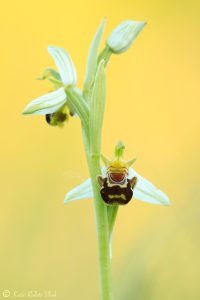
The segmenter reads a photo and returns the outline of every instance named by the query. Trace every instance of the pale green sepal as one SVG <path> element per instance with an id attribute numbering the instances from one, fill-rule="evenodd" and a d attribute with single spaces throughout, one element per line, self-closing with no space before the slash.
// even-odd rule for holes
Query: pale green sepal
<path id="1" fill-rule="evenodd" d="M 122 23 L 113 30 L 108 38 L 106 42 L 107 46 L 111 49 L 113 53 L 118 54 L 119 54 L 127 50 L 132 44 L 140 32 L 144 27 L 146 23 L 144 22 L 128 20 Z"/>
<path id="2" fill-rule="evenodd" d="M 91 44 L 90 48 L 87 62 L 85 78 L 84 82 L 83 93 L 84 97 L 87 98 L 87 94 L 88 95 L 93 84 L 97 67 L 98 55 L 99 45 L 101 41 L 101 40 L 105 25 L 105 20 L 104 18 L 99 27 Z"/>
<path id="3" fill-rule="evenodd" d="M 128 168 L 134 163 L 136 163 L 134 162 L 138 159 L 136 158 L 134 158 L 128 161 L 126 161 L 126 164 Z"/>
<path id="4" fill-rule="evenodd" d="M 26 107 L 23 112 L 23 114 L 29 114 L 42 115 L 49 114 L 53 113 L 63 106 L 66 101 L 67 101 L 67 97 L 65 93 L 63 86 L 62 88 L 44 95 L 30 102 Z"/>
<path id="5" fill-rule="evenodd" d="M 111 163 L 111 160 L 110 160 L 103 155 L 101 153 L 101 158 L 103 162 L 106 167 L 109 167 Z"/>
<path id="6" fill-rule="evenodd" d="M 136 185 L 134 189 L 133 196 L 134 197 L 139 200 L 142 201 L 154 204 L 166 205 L 170 205 L 170 201 L 168 197 L 165 193 L 160 190 L 149 181 L 141 176 L 136 171 L 131 168 L 129 168 L 129 176 L 131 179 L 134 175 L 135 176 L 137 177 L 137 181 Z"/>
<path id="7" fill-rule="evenodd" d="M 91 153 L 94 154 L 100 155 L 99 150 L 100 152 L 101 138 L 101 133 L 102 129 L 104 112 L 106 95 L 106 83 L 104 65 L 104 60 L 102 60 L 99 65 L 97 71 L 95 78 L 95 80 L 92 94 L 91 98 L 90 113 L 90 121 L 89 125 L 90 129 Z"/>
<path id="8" fill-rule="evenodd" d="M 87 180 L 70 191 L 65 195 L 64 202 L 65 204 L 70 202 L 74 200 L 78 200 L 85 199 L 93 197 L 92 187 L 91 183 L 91 179 L 87 179 Z"/>
<path id="9" fill-rule="evenodd" d="M 48 49 L 48 51 L 53 58 L 57 67 L 59 71 L 60 76 L 64 85 L 67 86 L 71 85 L 74 86 L 76 85 L 77 81 L 77 77 L 75 67 L 72 60 L 70 56 L 66 51 L 65 49 L 53 46 L 49 46 Z"/>

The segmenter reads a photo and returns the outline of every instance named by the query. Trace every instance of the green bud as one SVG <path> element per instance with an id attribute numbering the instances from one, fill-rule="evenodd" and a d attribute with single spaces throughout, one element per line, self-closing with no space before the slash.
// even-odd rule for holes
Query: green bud
<path id="1" fill-rule="evenodd" d="M 113 30 L 108 38 L 106 42 L 106 44 L 114 54 L 119 54 L 126 51 L 132 44 L 138 35 L 145 25 L 146 24 L 145 22 L 135 21 L 130 20 L 122 23 Z"/>

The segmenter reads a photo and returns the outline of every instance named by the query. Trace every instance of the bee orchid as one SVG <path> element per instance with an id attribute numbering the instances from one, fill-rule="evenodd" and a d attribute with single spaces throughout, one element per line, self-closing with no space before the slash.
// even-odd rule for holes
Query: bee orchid
<path id="1" fill-rule="evenodd" d="M 167 195 L 159 189 L 149 181 L 137 173 L 131 166 L 135 162 L 136 158 L 129 161 L 124 161 L 122 158 L 123 152 L 121 147 L 125 148 L 121 142 L 117 144 L 115 151 L 115 156 L 113 160 L 109 160 L 102 155 L 102 159 L 105 165 L 101 169 L 102 174 L 97 177 L 98 184 L 99 182 L 101 196 L 103 201 L 108 205 L 116 204 L 121 205 L 125 205 L 133 198 L 141 201 L 146 202 L 153 204 L 166 205 L 170 205 L 170 201 Z M 91 180 L 87 178 L 87 180 L 70 191 L 66 194 L 64 202 L 68 203 L 74 200 L 77 200 L 89 198 L 94 198 Z"/>
<path id="2" fill-rule="evenodd" d="M 48 79 L 53 85 L 55 90 L 37 98 L 30 102 L 26 107 L 23 112 L 23 114 L 30 115 L 30 114 L 37 115 L 45 115 L 47 123 L 51 125 L 56 126 L 62 127 L 69 117 L 69 115 L 73 115 L 73 111 L 70 106 L 68 102 L 67 91 L 68 87 L 75 87 L 77 81 L 77 77 L 75 67 L 71 58 L 67 52 L 62 48 L 52 46 L 48 46 L 48 50 L 50 54 L 54 60 L 59 72 L 55 71 L 56 70 L 50 68 L 46 69 L 42 77 L 37 78 L 40 80 Z"/>

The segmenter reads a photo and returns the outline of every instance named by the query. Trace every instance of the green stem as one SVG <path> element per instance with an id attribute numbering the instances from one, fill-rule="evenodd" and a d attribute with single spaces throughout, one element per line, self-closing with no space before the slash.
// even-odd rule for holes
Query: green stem
<path id="1" fill-rule="evenodd" d="M 103 201 L 100 194 L 100 189 L 97 180 L 97 176 L 101 174 L 100 163 L 100 148 L 101 140 L 98 144 L 98 147 L 94 147 L 94 144 L 89 144 L 94 142 L 90 135 L 90 128 L 84 125 L 83 118 L 82 122 L 83 128 L 83 133 L 86 155 L 90 174 L 92 185 L 94 197 L 94 205 L 96 226 L 98 242 L 99 261 L 100 279 L 101 300 L 111 300 L 112 298 L 111 270 L 111 253 L 110 234 L 108 216 L 108 212 L 107 207 Z M 105 60 L 105 66 L 107 64 L 111 54 L 110 50 L 106 47 L 102 52 L 99 59 L 97 63 L 97 68 L 102 58 Z M 92 85 L 89 91 L 85 91 L 85 96 L 89 102 L 92 92 L 94 85 Z"/>
<path id="2" fill-rule="evenodd" d="M 102 199 L 100 194 L 100 190 L 97 181 L 97 175 L 101 174 L 100 165 L 99 163 L 100 159 L 100 155 L 92 155 L 89 150 L 90 149 L 89 145 L 89 141 L 87 133 L 83 130 L 85 148 L 88 164 L 94 195 L 94 202 L 95 218 L 97 234 L 98 242 L 99 262 L 100 280 L 101 300 L 111 300 L 112 298 L 111 270 L 110 250 L 109 239 L 109 229 L 107 212 L 107 208 Z"/>
<path id="3" fill-rule="evenodd" d="M 105 67 L 106 67 L 109 61 L 110 57 L 112 53 L 112 52 L 107 45 L 102 51 L 99 56 L 98 59 L 98 64 L 103 58 L 105 62 Z"/>
<path id="4" fill-rule="evenodd" d="M 109 237 L 111 240 L 114 225 L 115 223 L 116 218 L 119 206 L 120 205 L 111 205 L 113 206 L 108 206 L 107 209 L 108 218 L 109 224 L 108 223 L 109 229 Z"/>
<path id="5" fill-rule="evenodd" d="M 94 202 L 95 214 L 97 234 L 98 240 L 99 256 L 100 272 L 101 294 L 101 300 L 112 300 L 111 291 L 111 267 L 110 256 L 109 245 L 108 224 L 107 209 L 100 195 L 99 187 L 97 186 L 97 182 L 96 178 L 100 173 L 98 163 L 94 157 L 92 160 L 92 165 L 90 168 L 90 172 L 91 176 L 94 195 Z"/>

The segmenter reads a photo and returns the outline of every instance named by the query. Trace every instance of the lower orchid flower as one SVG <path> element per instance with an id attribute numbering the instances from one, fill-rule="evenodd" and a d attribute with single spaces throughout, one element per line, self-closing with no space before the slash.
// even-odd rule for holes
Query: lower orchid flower
<path id="1" fill-rule="evenodd" d="M 145 202 L 153 204 L 164 205 L 170 205 L 170 201 L 167 195 L 159 189 L 149 181 L 137 173 L 131 166 L 134 163 L 135 159 L 128 161 L 124 161 L 122 158 L 123 151 L 120 151 L 125 148 L 122 143 L 118 143 L 115 149 L 115 156 L 113 160 L 109 160 L 102 156 L 102 159 L 105 165 L 101 169 L 102 173 L 98 176 L 97 181 L 99 182 L 102 199 L 108 205 L 116 204 L 121 205 L 127 204 L 132 198 Z M 64 203 L 68 203 L 74 200 L 80 200 L 94 197 L 91 179 L 88 179 L 82 183 L 74 188 L 65 195 Z"/>

